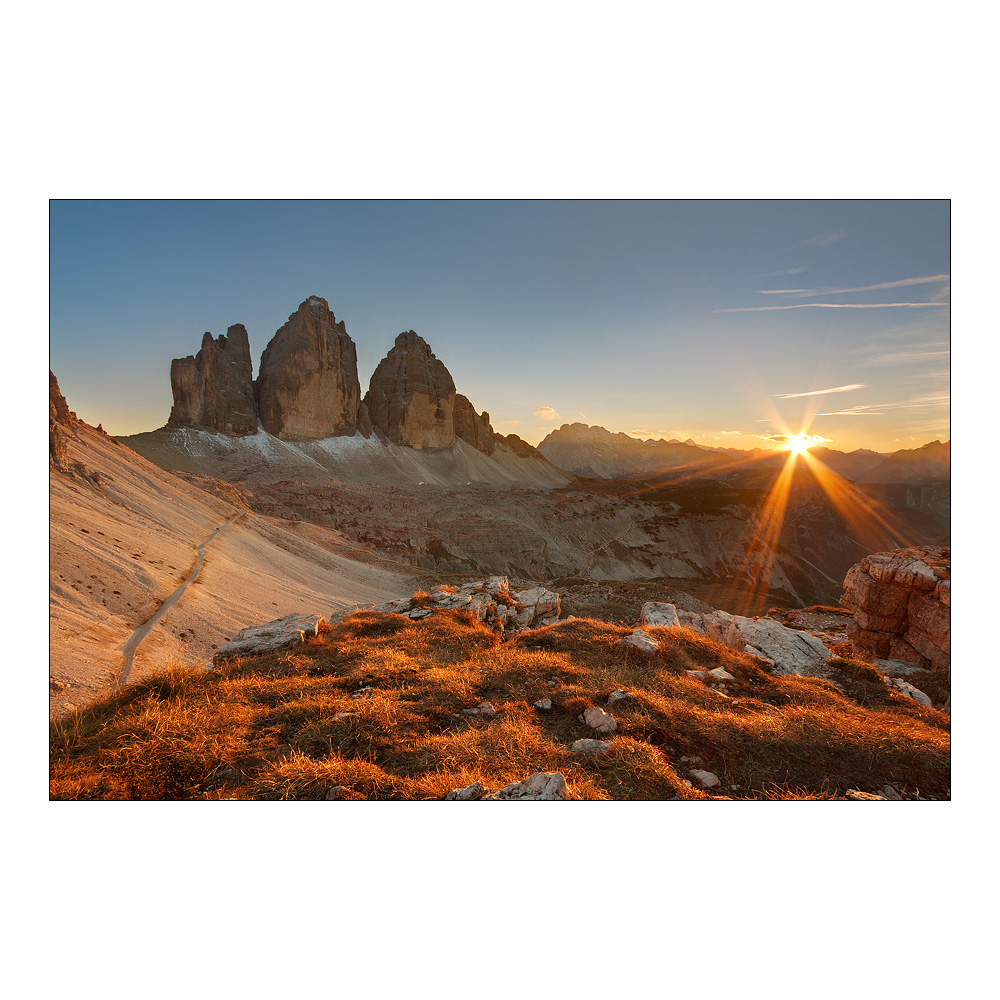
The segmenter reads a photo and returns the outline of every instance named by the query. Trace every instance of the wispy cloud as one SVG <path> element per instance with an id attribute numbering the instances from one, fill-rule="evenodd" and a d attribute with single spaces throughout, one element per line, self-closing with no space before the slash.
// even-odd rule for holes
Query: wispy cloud
<path id="1" fill-rule="evenodd" d="M 814 390 L 805 392 L 781 394 L 770 394 L 776 398 L 786 399 L 835 393 L 850 391 L 866 388 L 868 385 L 859 383 L 818 390 Z"/>
<path id="2" fill-rule="evenodd" d="M 937 275 L 902 279 L 893 281 L 878 283 L 865 286 L 801 289 L 790 289 L 758 290 L 756 294 L 811 295 L 828 295 L 865 292 L 898 288 L 930 283 L 950 282 L 950 274 L 941 274 Z M 937 292 L 933 300 L 938 301 L 943 298 L 942 292 Z M 951 288 L 949 283 L 946 290 Z"/>
<path id="3" fill-rule="evenodd" d="M 844 238 L 846 234 L 845 229 L 838 229 L 825 232 L 800 241 L 794 246 L 823 246 L 831 244 Z"/>
<path id="4" fill-rule="evenodd" d="M 948 303 L 930 302 L 895 302 L 893 303 L 807 303 L 783 305 L 727 308 L 712 310 L 716 313 L 731 313 L 761 311 L 771 311 L 813 308 L 848 309 L 908 308 L 946 307 Z"/>
<path id="5" fill-rule="evenodd" d="M 551 407 L 547 406 L 541 406 L 534 411 L 534 415 L 546 420 L 556 420 L 560 419 L 560 415 Z"/>
<path id="6" fill-rule="evenodd" d="M 499 426 L 515 426 L 521 423 L 520 421 L 515 419 L 516 420 L 496 420 L 490 421 L 494 427 Z"/>
<path id="7" fill-rule="evenodd" d="M 869 416 L 882 415 L 889 411 L 916 410 L 934 407 L 947 407 L 950 402 L 950 394 L 943 392 L 933 392 L 908 400 L 859 405 L 841 410 L 822 413 L 817 413 L 816 416 Z"/>
<path id="8" fill-rule="evenodd" d="M 770 272 L 761 276 L 765 278 L 783 277 L 805 272 L 808 268 L 801 266 Z"/>

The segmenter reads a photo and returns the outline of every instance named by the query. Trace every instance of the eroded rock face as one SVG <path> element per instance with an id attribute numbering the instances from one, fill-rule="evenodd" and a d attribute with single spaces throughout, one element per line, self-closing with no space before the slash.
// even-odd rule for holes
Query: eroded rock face
<path id="1" fill-rule="evenodd" d="M 196 427 L 235 435 L 255 434 L 257 430 L 257 415 L 252 376 L 252 363 L 247 332 L 241 323 L 229 327 L 227 334 L 214 338 L 206 331 L 198 355 L 172 360 L 170 375 L 174 402 L 167 425 Z"/>
<path id="2" fill-rule="evenodd" d="M 256 387 L 257 408 L 262 426 L 269 433 L 283 440 L 302 441 L 354 434 L 358 426 L 360 398 L 356 348 L 342 321 L 338 323 L 326 300 L 317 296 L 312 296 L 301 304 L 269 342 L 262 356 Z"/>
<path id="3" fill-rule="evenodd" d="M 424 449 L 443 448 L 454 445 L 456 438 L 455 415 L 455 387 L 451 376 L 442 362 L 436 358 L 425 341 L 412 330 L 400 334 L 386 357 L 380 362 L 371 378 L 369 390 L 364 399 L 364 405 L 376 433 L 394 444 Z"/>
<path id="4" fill-rule="evenodd" d="M 496 439 L 490 424 L 489 414 L 485 411 L 478 415 L 471 402 L 463 394 L 456 394 L 454 402 L 454 420 L 456 436 L 470 444 L 486 455 L 492 454 L 496 447 Z"/>
<path id="5" fill-rule="evenodd" d="M 55 468 L 63 472 L 70 471 L 67 444 L 68 432 L 77 424 L 77 417 L 69 408 L 62 394 L 55 376 L 50 369 L 50 461 Z"/>
<path id="6" fill-rule="evenodd" d="M 841 603 L 853 612 L 854 620 L 846 629 L 855 656 L 863 660 L 885 659 L 900 660 L 940 669 L 950 669 L 950 548 L 938 546 L 921 546 L 873 554 L 851 567 L 845 578 Z"/>

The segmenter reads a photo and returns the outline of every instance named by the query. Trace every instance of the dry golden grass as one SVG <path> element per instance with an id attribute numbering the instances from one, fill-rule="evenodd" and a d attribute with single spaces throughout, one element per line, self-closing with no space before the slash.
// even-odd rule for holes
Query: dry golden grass
<path id="1" fill-rule="evenodd" d="M 538 771 L 561 771 L 574 799 L 831 798 L 854 786 L 872 792 L 893 781 L 926 797 L 945 797 L 950 787 L 949 719 L 888 689 L 869 666 L 852 660 L 832 660 L 833 680 L 770 676 L 757 661 L 680 628 L 650 628 L 662 651 L 651 657 L 615 645 L 630 630 L 591 619 L 570 619 L 505 640 L 464 611 L 438 611 L 418 623 L 400 615 L 359 611 L 335 626 L 324 623 L 293 650 L 229 662 L 209 671 L 171 667 L 52 724 L 50 797 L 57 799 L 323 799 L 333 787 L 343 799 L 441 799 L 449 790 L 481 781 L 491 792 Z M 617 719 L 617 732 L 600 738 L 578 719 L 589 705 L 602 705 Z M 724 693 L 684 673 L 718 666 L 735 675 Z M 710 793 L 686 785 L 692 767 L 713 771 L 723 783 Z M 608 752 L 592 758 L 570 751 L 573 741 L 593 736 L 611 743 Z M 462 714 L 486 700 L 496 708 L 493 716 Z M 608 708 L 607 696 L 618 687 L 631 695 Z M 552 699 L 550 712 L 533 707 L 542 698 Z"/>

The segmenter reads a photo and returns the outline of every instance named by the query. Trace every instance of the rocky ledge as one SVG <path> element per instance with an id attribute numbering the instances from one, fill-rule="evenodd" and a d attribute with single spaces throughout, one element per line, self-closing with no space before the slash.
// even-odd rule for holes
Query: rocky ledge
<path id="1" fill-rule="evenodd" d="M 884 660 L 903 661 L 923 667 L 950 670 L 950 548 L 939 546 L 920 546 L 869 555 L 853 566 L 846 575 L 841 603 L 852 611 L 854 620 L 846 629 L 855 657 L 868 661 Z"/>

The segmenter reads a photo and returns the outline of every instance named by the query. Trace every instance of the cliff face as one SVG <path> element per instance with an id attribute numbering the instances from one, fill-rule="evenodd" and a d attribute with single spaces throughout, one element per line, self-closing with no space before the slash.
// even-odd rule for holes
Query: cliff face
<path id="1" fill-rule="evenodd" d="M 198 355 L 172 360 L 170 374 L 174 403 L 168 421 L 169 426 L 190 426 L 236 435 L 254 434 L 257 430 L 257 417 L 252 377 L 252 364 L 247 331 L 241 323 L 229 327 L 226 335 L 221 335 L 216 339 L 206 332 Z"/>
<path id="2" fill-rule="evenodd" d="M 60 471 L 67 472 L 70 468 L 67 450 L 67 441 L 68 433 L 77 424 L 77 417 L 69 408 L 61 392 L 55 375 L 50 370 L 50 463 Z"/>
<path id="3" fill-rule="evenodd" d="M 443 363 L 436 358 L 425 341 L 412 330 L 397 336 L 394 346 L 373 373 L 364 404 L 375 432 L 391 443 L 422 449 L 451 447 L 456 442 L 455 411 L 456 386 Z"/>
<path id="4" fill-rule="evenodd" d="M 855 621 L 846 629 L 857 657 L 864 659 L 898 659 L 940 669 L 950 669 L 950 549 L 938 546 L 922 546 L 872 554 L 851 568 L 846 575 L 841 603 L 853 611 Z"/>
<path id="5" fill-rule="evenodd" d="M 302 441 L 354 434 L 359 424 L 360 385 L 358 380 L 356 346 L 347 333 L 344 322 L 337 322 L 325 299 L 313 295 L 301 304 L 285 325 L 278 330 L 263 353 L 256 388 L 257 408 L 262 426 L 268 433 L 285 440 Z"/>
<path id="6" fill-rule="evenodd" d="M 485 410 L 481 414 L 477 414 L 471 402 L 463 394 L 456 394 L 454 404 L 454 415 L 455 433 L 457 437 L 465 441 L 486 455 L 492 454 L 496 447 L 497 441 L 490 424 L 489 415 Z"/>

